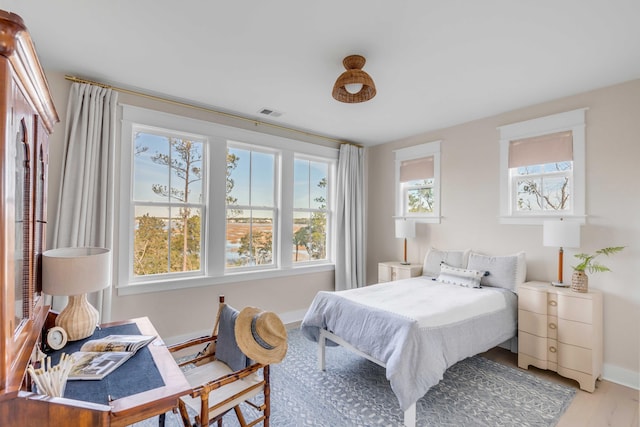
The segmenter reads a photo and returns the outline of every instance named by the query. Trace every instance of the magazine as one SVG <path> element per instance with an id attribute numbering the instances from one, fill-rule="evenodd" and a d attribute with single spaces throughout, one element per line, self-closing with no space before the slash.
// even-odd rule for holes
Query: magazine
<path id="1" fill-rule="evenodd" d="M 156 338 L 155 336 L 143 335 L 110 335 L 100 339 L 88 341 L 82 345 L 80 351 L 72 353 L 74 364 L 68 377 L 69 380 L 100 380 L 117 368 L 136 353 L 139 349 L 144 347 Z"/>

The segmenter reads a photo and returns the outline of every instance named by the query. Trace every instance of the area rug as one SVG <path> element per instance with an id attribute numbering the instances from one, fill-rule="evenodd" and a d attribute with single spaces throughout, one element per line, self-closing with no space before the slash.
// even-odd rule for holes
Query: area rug
<path id="1" fill-rule="evenodd" d="M 317 345 L 303 337 L 298 328 L 289 332 L 289 349 L 284 362 L 272 366 L 272 407 L 271 426 L 276 427 L 299 427 L 303 426 L 336 427 L 402 426 L 403 414 L 386 378 L 383 368 L 340 347 L 328 347 L 326 353 L 326 371 L 322 372 L 317 369 Z M 447 370 L 442 381 L 417 402 L 417 426 L 485 426 L 554 426 L 571 402 L 576 392 L 573 388 L 547 381 L 522 370 L 506 366 L 479 356 L 474 356 L 458 363 Z M 172 427 L 182 425 L 180 417 L 168 412 L 165 425 Z M 226 427 L 238 427 L 234 412 L 230 412 L 223 420 Z M 157 419 L 135 424 L 138 427 L 157 426 Z M 252 409 L 248 407 L 244 414 L 250 415 Z"/>

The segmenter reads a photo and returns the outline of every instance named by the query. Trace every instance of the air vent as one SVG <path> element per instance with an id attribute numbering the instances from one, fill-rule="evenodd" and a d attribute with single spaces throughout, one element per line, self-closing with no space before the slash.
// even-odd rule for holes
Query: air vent
<path id="1" fill-rule="evenodd" d="M 263 109 L 259 110 L 259 113 L 265 115 L 272 117 L 279 117 L 283 114 L 282 113 L 273 109 L 269 108 L 261 108 Z"/>

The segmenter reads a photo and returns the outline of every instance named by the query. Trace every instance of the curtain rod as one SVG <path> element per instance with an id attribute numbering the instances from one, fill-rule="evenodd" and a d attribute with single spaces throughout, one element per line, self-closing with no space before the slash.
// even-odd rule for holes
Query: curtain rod
<path id="1" fill-rule="evenodd" d="M 169 99 L 129 89 L 114 86 L 107 84 L 80 78 L 69 75 L 65 75 L 65 79 L 72 82 L 89 84 L 120 92 L 138 96 L 153 100 L 198 110 L 230 118 L 252 123 L 257 126 L 260 125 L 270 127 L 277 129 L 301 134 L 312 137 L 326 140 L 340 144 L 348 144 L 363 147 L 360 145 L 316 134 L 279 125 L 248 118 L 238 115 L 224 112 L 184 102 Z"/>

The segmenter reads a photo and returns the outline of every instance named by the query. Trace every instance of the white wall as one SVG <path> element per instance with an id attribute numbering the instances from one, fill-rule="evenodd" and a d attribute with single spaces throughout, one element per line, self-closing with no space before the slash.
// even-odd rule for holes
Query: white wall
<path id="1" fill-rule="evenodd" d="M 267 279 L 220 284 L 196 288 L 125 296 L 120 296 L 113 290 L 111 319 L 118 320 L 148 316 L 161 336 L 169 342 L 175 342 L 178 337 L 189 337 L 209 332 L 213 326 L 218 305 L 218 295 L 223 294 L 229 304 L 236 307 L 255 306 L 278 313 L 286 323 L 300 320 L 318 290 L 334 290 L 334 271 Z M 60 119 L 50 140 L 47 241 L 51 242 L 55 223 L 61 174 L 62 152 L 68 94 L 71 83 L 65 79 L 63 73 L 47 72 L 48 81 Z M 218 117 L 214 114 L 120 93 L 119 102 L 234 126 L 257 130 L 261 127 L 241 121 Z M 330 146 L 335 146 L 323 140 L 315 140 L 310 137 L 302 137 L 298 134 L 264 127 L 264 132 Z M 118 249 L 117 241 L 114 245 L 114 252 Z"/>
<path id="2" fill-rule="evenodd" d="M 368 232 L 367 275 L 369 284 L 376 281 L 377 262 L 402 259 L 402 241 L 394 238 L 393 215 L 394 197 L 393 150 L 435 140 L 442 140 L 441 176 L 442 180 L 441 195 L 443 220 L 441 224 L 418 224 L 417 239 L 408 242 L 408 257 L 413 262 L 421 262 L 430 246 L 445 249 L 468 248 L 496 255 L 504 255 L 524 250 L 528 259 L 528 279 L 551 281 L 557 277 L 557 250 L 542 246 L 542 226 L 499 225 L 499 148 L 497 127 L 503 125 L 584 107 L 588 108 L 586 117 L 587 173 L 586 179 L 587 225 L 582 227 L 580 251 L 592 251 L 606 246 L 623 245 L 628 246 L 623 252 L 603 261 L 613 272 L 590 275 L 589 286 L 604 291 L 605 322 L 604 327 L 604 377 L 636 388 L 640 386 L 639 368 L 640 356 L 640 189 L 640 79 L 630 82 L 581 94 L 385 144 L 371 148 L 368 154 L 368 169 L 377 171 L 368 179 Z M 566 249 L 564 278 L 570 276 L 576 250 Z"/>

